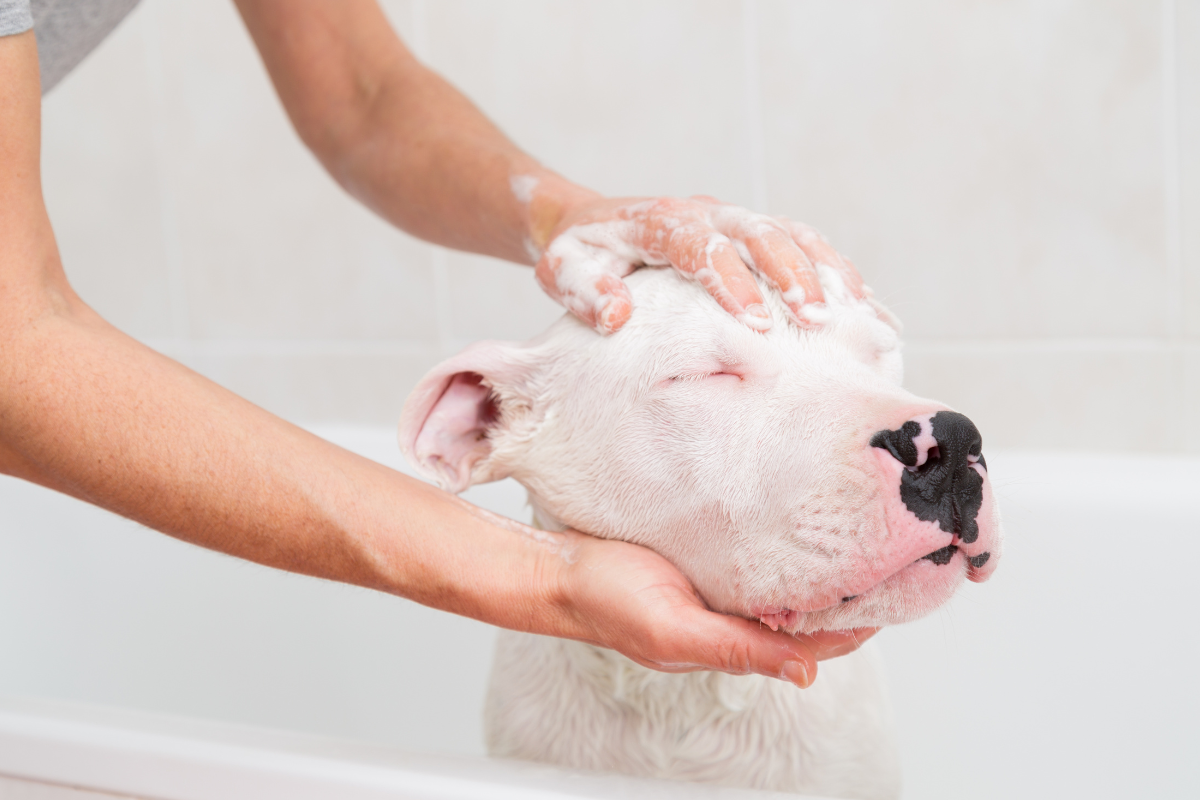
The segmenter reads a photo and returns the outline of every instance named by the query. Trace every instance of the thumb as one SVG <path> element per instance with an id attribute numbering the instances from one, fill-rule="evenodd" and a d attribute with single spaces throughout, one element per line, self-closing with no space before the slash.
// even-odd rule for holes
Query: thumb
<path id="1" fill-rule="evenodd" d="M 788 681 L 801 688 L 807 688 L 817 675 L 817 656 L 806 642 L 783 632 L 773 631 L 758 622 L 696 608 L 689 613 L 685 623 L 675 628 L 680 637 L 677 663 L 694 664 L 701 668 L 736 674 L 759 674 Z"/>
<path id="2" fill-rule="evenodd" d="M 610 334 L 621 328 L 629 318 L 633 305 L 629 289 L 618 276 L 629 274 L 635 266 L 610 251 L 584 246 L 585 251 L 563 254 L 548 250 L 535 267 L 535 278 L 546 293 L 582 321 L 602 334 Z"/>

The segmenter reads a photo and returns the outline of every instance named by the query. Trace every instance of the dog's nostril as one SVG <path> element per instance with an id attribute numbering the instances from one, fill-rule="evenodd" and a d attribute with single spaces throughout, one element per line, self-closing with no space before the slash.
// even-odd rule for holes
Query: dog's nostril
<path id="1" fill-rule="evenodd" d="M 922 428 L 921 424 L 914 420 L 910 420 L 894 431 L 888 430 L 877 432 L 870 441 L 871 446 L 885 449 L 898 461 L 908 467 L 917 467 L 919 455 L 915 439 L 921 434 Z"/>
<path id="2" fill-rule="evenodd" d="M 869 441 L 872 447 L 885 449 L 898 461 L 908 468 L 927 472 L 940 464 L 956 471 L 978 461 L 986 469 L 981 453 L 981 437 L 977 428 L 965 415 L 956 412 L 942 411 L 929 417 L 907 421 L 896 430 L 877 431 Z"/>
<path id="3" fill-rule="evenodd" d="M 931 418 L 932 433 L 939 450 L 944 450 L 958 461 L 965 463 L 972 456 L 979 457 L 981 453 L 981 435 L 972 421 L 964 415 L 956 412 L 943 411 L 936 414 Z"/>

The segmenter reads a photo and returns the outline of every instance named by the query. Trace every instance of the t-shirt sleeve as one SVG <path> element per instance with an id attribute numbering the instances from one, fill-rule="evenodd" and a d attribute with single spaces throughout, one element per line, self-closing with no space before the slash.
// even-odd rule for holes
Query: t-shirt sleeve
<path id="1" fill-rule="evenodd" d="M 33 19 L 30 6 L 30 0 L 0 0 L 0 36 L 19 34 L 29 30 L 33 27 Z"/>

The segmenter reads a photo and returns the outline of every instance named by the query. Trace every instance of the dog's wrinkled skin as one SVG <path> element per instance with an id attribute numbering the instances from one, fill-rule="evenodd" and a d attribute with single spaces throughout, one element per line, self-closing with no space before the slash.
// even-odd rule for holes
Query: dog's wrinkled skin
<path id="1" fill-rule="evenodd" d="M 567 315 L 530 344 L 479 343 L 434 370 L 411 395 L 401 421 L 401 445 L 417 467 L 454 493 L 476 483 L 512 476 L 527 487 L 538 523 L 642 544 L 665 556 L 689 578 L 710 607 L 795 633 L 884 625 L 914 620 L 946 601 L 965 579 L 985 580 L 998 564 L 1000 523 L 973 426 L 963 417 L 902 390 L 898 335 L 875 304 L 851 300 L 834 274 L 821 271 L 827 300 L 822 326 L 808 330 L 781 323 L 765 334 L 746 328 L 716 306 L 699 287 L 663 270 L 645 269 L 628 279 L 638 308 L 621 332 L 602 338 Z M 823 664 L 819 680 L 807 690 L 758 676 L 656 673 L 592 645 L 506 632 L 499 639 L 485 717 L 491 753 L 591 769 L 848 797 L 889 797 L 898 794 L 898 768 L 887 707 L 871 647 Z M 781 300 L 764 285 L 776 321 L 787 319 Z M 955 421 L 954 442 L 944 431 Z"/>

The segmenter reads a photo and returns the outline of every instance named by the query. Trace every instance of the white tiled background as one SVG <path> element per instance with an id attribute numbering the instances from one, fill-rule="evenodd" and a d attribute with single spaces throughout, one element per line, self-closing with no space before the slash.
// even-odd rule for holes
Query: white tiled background
<path id="1" fill-rule="evenodd" d="M 908 382 L 913 391 L 949 402 L 974 417 L 991 447 L 1200 452 L 1200 8 L 1197 0 L 1004 0 L 999 2 L 735 0 L 391 0 L 386 9 L 403 38 L 539 159 L 578 181 L 609 193 L 707 194 L 812 222 L 849 256 L 906 324 Z M 48 200 L 70 277 L 82 295 L 115 324 L 283 416 L 302 423 L 392 423 L 409 388 L 426 369 L 470 340 L 532 336 L 560 313 L 539 291 L 526 268 L 430 247 L 390 228 L 342 194 L 293 134 L 231 3 L 147 0 L 45 103 L 44 165 Z"/>

